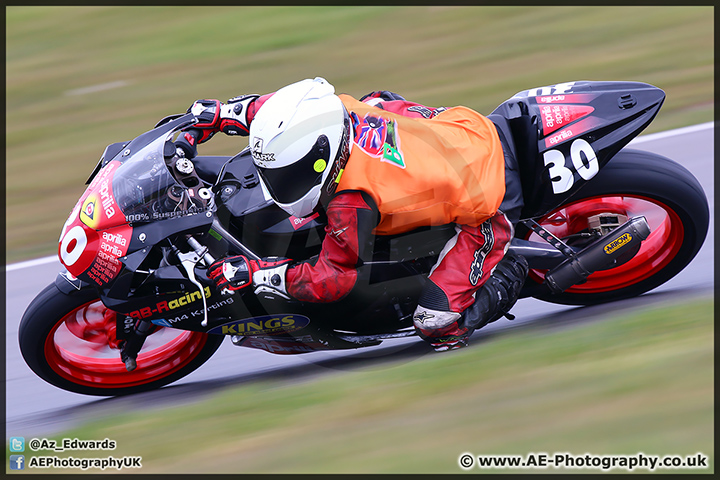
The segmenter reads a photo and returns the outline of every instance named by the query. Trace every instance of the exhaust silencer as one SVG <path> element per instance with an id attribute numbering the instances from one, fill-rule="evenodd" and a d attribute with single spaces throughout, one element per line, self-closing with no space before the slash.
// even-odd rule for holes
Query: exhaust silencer
<path id="1" fill-rule="evenodd" d="M 545 276 L 545 283 L 553 293 L 560 293 L 574 285 L 584 283 L 589 275 L 599 270 L 612 266 L 619 257 L 638 245 L 650 235 L 650 229 L 646 219 L 642 215 L 631 219 L 609 234 L 598 239 L 581 251 L 548 272 Z"/>

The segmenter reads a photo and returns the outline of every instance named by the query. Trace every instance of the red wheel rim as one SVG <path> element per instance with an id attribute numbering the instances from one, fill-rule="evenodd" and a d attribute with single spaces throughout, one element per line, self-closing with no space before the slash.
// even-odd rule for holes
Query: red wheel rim
<path id="1" fill-rule="evenodd" d="M 587 218 L 600 213 L 617 213 L 626 215 L 630 218 L 642 215 L 647 219 L 651 230 L 649 237 L 644 241 L 636 255 L 630 261 L 611 269 L 596 272 L 588 277 L 587 282 L 572 287 L 564 292 L 582 294 L 607 292 L 624 288 L 645 280 L 660 271 L 676 256 L 682 245 L 684 237 L 683 225 L 679 217 L 673 210 L 657 200 L 639 196 L 597 196 L 583 199 L 564 206 L 543 217 L 538 223 L 561 239 L 587 228 Z M 529 277 L 542 284 L 546 270 L 531 269 Z M 534 241 L 543 242 L 535 233 L 531 232 L 526 238 Z"/>
<path id="2" fill-rule="evenodd" d="M 65 315 L 54 327 L 46 339 L 44 350 L 47 361 L 56 373 L 67 380 L 80 385 L 113 389 L 143 385 L 166 377 L 182 369 L 200 353 L 207 339 L 206 333 L 160 328 L 148 337 L 137 359 L 137 368 L 131 372 L 127 371 L 124 364 L 120 359 L 120 350 L 110 347 L 114 333 L 108 339 L 108 317 L 114 318 L 114 313 L 106 309 L 100 301 L 91 301 L 77 308 Z"/>

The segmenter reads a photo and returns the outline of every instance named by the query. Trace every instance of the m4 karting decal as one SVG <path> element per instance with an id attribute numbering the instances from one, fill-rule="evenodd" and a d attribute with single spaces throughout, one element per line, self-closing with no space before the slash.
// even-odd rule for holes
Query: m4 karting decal
<path id="1" fill-rule="evenodd" d="M 357 146 L 370 156 L 379 157 L 381 161 L 386 162 L 403 169 L 406 167 L 397 132 L 397 122 L 379 117 L 370 114 L 366 114 L 361 121 L 355 115 L 355 133 L 354 140 Z"/>
<path id="2" fill-rule="evenodd" d="M 310 319 L 304 316 L 295 314 L 278 314 L 255 317 L 232 322 L 211 329 L 207 332 L 213 334 L 251 336 L 255 335 L 259 336 L 283 334 L 297 331 L 309 325 Z"/>
<path id="3" fill-rule="evenodd" d="M 155 319 L 149 320 L 155 325 L 167 327 L 173 327 L 175 323 L 183 322 L 187 320 L 196 321 L 197 318 L 203 319 L 204 315 L 204 311 L 201 304 L 192 304 L 200 307 L 193 310 L 180 309 L 181 314 L 174 315 L 178 312 L 173 311 L 173 315 L 160 319 Z M 233 304 L 235 299 L 229 297 L 208 305 L 207 308 L 208 313 L 214 310 Z M 150 314 L 155 315 L 162 309 L 164 312 L 164 307 L 161 307 L 161 304 L 157 304 L 155 309 L 151 309 Z M 171 301 L 167 303 L 169 308 L 177 308 L 181 299 L 177 299 L 175 304 Z M 143 313 L 142 308 L 133 314 Z M 207 286 L 205 292 L 209 297 Z M 186 301 L 185 306 L 190 305 Z M 144 313 L 148 313 L 146 309 Z M 196 300 L 193 297 L 193 302 Z M 197 295 L 199 298 L 199 291 Z"/>

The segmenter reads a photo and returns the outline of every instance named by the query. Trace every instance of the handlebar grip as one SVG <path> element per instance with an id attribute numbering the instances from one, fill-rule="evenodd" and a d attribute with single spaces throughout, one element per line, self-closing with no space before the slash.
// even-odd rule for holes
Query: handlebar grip
<path id="1" fill-rule="evenodd" d="M 196 239 L 189 235 L 188 234 L 187 239 L 188 243 L 198 256 L 202 258 L 208 266 L 215 262 L 215 258 L 209 253 L 207 247 L 202 246 Z"/>
<path id="2" fill-rule="evenodd" d="M 175 142 L 175 146 L 182 148 L 187 158 L 191 159 L 197 156 L 197 146 L 203 134 L 200 130 L 192 128 L 180 133 Z"/>
<path id="3" fill-rule="evenodd" d="M 203 133 L 201 130 L 194 128 L 190 128 L 186 130 L 185 129 L 185 134 L 192 136 L 193 140 L 194 140 L 193 145 L 197 145 L 198 141 L 203 137 Z"/>

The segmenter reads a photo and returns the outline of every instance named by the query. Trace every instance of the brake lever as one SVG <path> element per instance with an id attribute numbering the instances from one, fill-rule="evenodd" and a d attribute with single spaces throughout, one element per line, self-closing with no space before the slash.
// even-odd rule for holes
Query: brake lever
<path id="1" fill-rule="evenodd" d="M 175 248 L 175 253 L 184 268 L 191 283 L 197 286 L 200 291 L 203 304 L 203 312 L 204 318 L 201 323 L 202 327 L 207 327 L 208 323 L 207 304 L 203 285 L 197 279 L 194 272 L 195 267 L 202 259 L 208 266 L 215 261 L 214 257 L 210 254 L 207 247 L 202 245 L 195 239 L 189 235 L 187 237 L 188 245 L 195 251 L 184 253 L 179 251 L 179 249 Z"/>
<path id="2" fill-rule="evenodd" d="M 186 272 L 190 282 L 197 286 L 200 291 L 203 304 L 203 310 L 204 318 L 201 323 L 202 327 L 206 327 L 208 323 L 207 308 L 207 303 L 203 286 L 197 279 L 194 272 L 194 268 L 201 259 L 201 256 L 194 252 L 183 253 L 178 251 L 176 254 Z"/>

